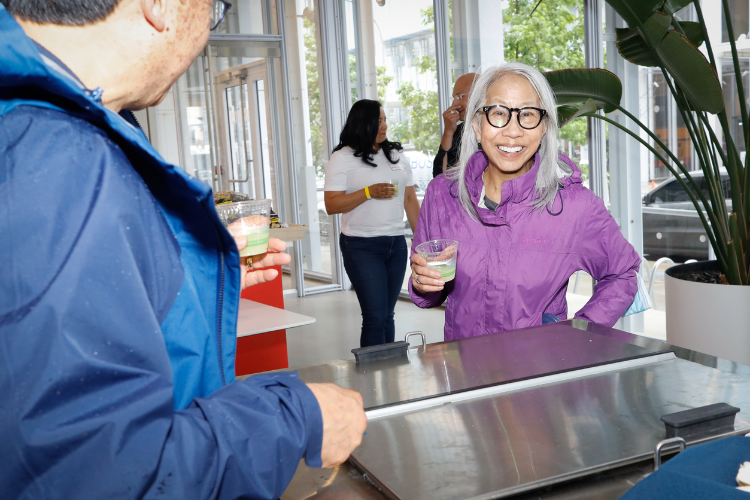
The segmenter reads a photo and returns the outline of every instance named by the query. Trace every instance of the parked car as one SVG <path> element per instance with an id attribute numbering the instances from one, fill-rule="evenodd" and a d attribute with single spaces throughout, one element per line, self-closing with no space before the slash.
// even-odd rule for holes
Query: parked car
<path id="1" fill-rule="evenodd" d="M 709 243 L 702 223 L 687 193 L 676 178 L 672 177 L 657 186 L 642 197 L 644 255 L 651 261 L 665 256 L 677 260 L 694 259 L 707 260 Z M 703 173 L 699 171 L 691 174 L 706 198 L 710 200 L 707 186 Z M 731 196 L 728 175 L 723 172 L 722 179 L 728 210 L 731 210 Z"/>

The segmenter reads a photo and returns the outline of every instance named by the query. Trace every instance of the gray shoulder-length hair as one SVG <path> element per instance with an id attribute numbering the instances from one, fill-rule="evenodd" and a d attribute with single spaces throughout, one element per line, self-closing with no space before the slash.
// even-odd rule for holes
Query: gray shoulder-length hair
<path id="1" fill-rule="evenodd" d="M 526 78 L 538 94 L 541 107 L 548 112 L 544 120 L 547 128 L 538 152 L 540 156 L 540 167 L 536 175 L 534 196 L 531 204 L 536 209 L 541 209 L 554 202 L 560 183 L 560 175 L 564 176 L 572 174 L 570 167 L 563 162 L 558 162 L 558 141 L 557 104 L 552 90 L 546 78 L 537 70 L 525 64 L 515 62 L 503 64 L 487 69 L 475 80 L 466 109 L 466 120 L 461 139 L 461 145 L 458 165 L 447 172 L 446 177 L 452 180 L 457 180 L 459 198 L 465 210 L 473 219 L 477 220 L 477 213 L 467 188 L 465 177 L 469 160 L 479 148 L 473 125 L 480 125 L 483 118 L 482 107 L 486 105 L 486 97 L 489 87 L 505 76 L 513 74 Z"/>

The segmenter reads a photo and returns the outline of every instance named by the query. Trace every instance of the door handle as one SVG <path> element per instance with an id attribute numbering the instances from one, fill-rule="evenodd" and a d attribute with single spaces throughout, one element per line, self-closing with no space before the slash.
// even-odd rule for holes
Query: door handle
<path id="1" fill-rule="evenodd" d="M 250 170 L 248 165 L 246 165 L 246 174 L 244 179 L 229 179 L 229 182 L 232 182 L 245 183 L 249 181 L 249 170 Z M 253 159 L 249 159 L 251 160 L 248 160 L 248 163 L 253 163 Z M 246 146 L 245 149 L 246 151 Z"/>
<path id="2" fill-rule="evenodd" d="M 243 84 L 247 78 L 246 74 L 237 75 L 240 80 L 239 90 L 240 94 L 241 106 L 242 134 L 243 132 L 242 140 L 245 162 L 245 179 L 229 179 L 229 182 L 245 183 L 249 181 L 249 164 L 253 162 L 253 160 L 249 158 L 247 147 L 247 135 L 245 115 L 245 105 L 246 103 L 245 94 L 243 90 Z"/>

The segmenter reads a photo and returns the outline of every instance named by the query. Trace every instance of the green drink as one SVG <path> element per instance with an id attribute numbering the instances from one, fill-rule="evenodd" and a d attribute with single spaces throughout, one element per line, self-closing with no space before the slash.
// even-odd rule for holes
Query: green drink
<path id="1" fill-rule="evenodd" d="M 416 252 L 425 259 L 427 268 L 436 271 L 440 273 L 440 279 L 445 282 L 453 280 L 456 274 L 457 263 L 458 241 L 445 239 L 427 241 L 421 244 L 416 247 Z"/>
<path id="2" fill-rule="evenodd" d="M 264 227 L 262 226 L 246 227 L 241 234 L 247 238 L 247 245 L 244 249 L 240 251 L 240 257 L 246 257 L 266 253 L 268 246 L 268 242 L 270 230 L 267 223 Z"/>
<path id="3" fill-rule="evenodd" d="M 247 244 L 240 252 L 240 257 L 247 257 L 267 253 L 270 223 L 270 200 L 254 200 L 220 205 L 216 207 L 220 218 L 232 236 L 246 236 Z"/>
<path id="4" fill-rule="evenodd" d="M 428 262 L 427 266 L 430 270 L 434 270 L 440 273 L 441 277 L 440 279 L 446 282 L 455 279 L 456 269 L 455 258 L 452 263 L 448 262 Z"/>
<path id="5" fill-rule="evenodd" d="M 388 183 L 393 185 L 394 187 L 394 196 L 398 196 L 399 190 L 399 186 L 398 179 L 390 179 L 389 178 Z"/>

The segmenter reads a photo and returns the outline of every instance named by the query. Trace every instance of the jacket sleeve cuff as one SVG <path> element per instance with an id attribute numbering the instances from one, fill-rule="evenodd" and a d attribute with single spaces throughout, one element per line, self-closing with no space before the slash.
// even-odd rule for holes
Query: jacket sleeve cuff
<path id="1" fill-rule="evenodd" d="M 286 382 L 290 387 L 295 389 L 300 399 L 306 418 L 306 429 L 308 438 L 304 456 L 306 464 L 310 467 L 322 467 L 322 461 L 321 457 L 323 433 L 323 423 L 321 410 L 316 398 L 312 392 L 306 384 L 297 378 L 297 372 L 293 372 L 294 377 L 290 377 Z"/>
<path id="2" fill-rule="evenodd" d="M 431 308 L 439 306 L 442 304 L 444 300 L 442 291 L 430 292 L 422 293 L 413 288 L 413 284 L 411 279 L 409 279 L 408 289 L 412 302 L 420 308 Z"/>

